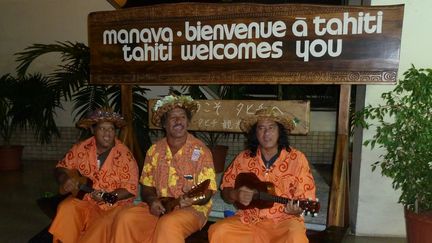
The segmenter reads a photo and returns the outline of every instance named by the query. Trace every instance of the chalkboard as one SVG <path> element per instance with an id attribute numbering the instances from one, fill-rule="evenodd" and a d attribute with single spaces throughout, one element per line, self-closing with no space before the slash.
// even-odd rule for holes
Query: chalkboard
<path id="1" fill-rule="evenodd" d="M 304 135 L 308 133 L 310 125 L 310 101 L 304 101 L 295 100 L 285 101 L 274 101 L 252 100 L 196 100 L 198 103 L 198 109 L 189 126 L 189 130 L 194 131 L 208 131 L 231 132 L 242 132 L 239 127 L 241 119 L 249 116 L 253 116 L 257 110 L 268 107 L 272 107 L 276 111 L 289 117 L 296 120 L 297 125 L 291 134 L 299 134 Z M 149 100 L 149 107 L 152 108 L 157 100 Z M 153 124 L 149 121 L 151 129 L 158 129 Z M 149 117 L 152 118 L 152 109 L 149 112 Z"/>

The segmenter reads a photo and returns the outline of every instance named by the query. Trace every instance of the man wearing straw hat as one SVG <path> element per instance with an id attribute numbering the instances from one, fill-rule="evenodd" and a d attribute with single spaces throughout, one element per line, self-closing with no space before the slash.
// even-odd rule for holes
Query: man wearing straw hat
<path id="1" fill-rule="evenodd" d="M 247 149 L 238 155 L 224 174 L 221 186 L 223 198 L 229 203 L 233 203 L 246 208 L 240 209 L 235 215 L 217 222 L 209 228 L 209 237 L 210 243 L 226 243 L 230 242 L 241 243 L 299 243 L 308 242 L 304 221 L 302 214 L 303 210 L 297 205 L 291 202 L 284 204 L 275 203 L 269 208 L 247 208 L 252 202 L 256 189 L 241 184 L 237 185 L 238 179 L 245 175 L 259 179 L 258 181 L 273 183 L 276 195 L 292 199 L 302 199 L 306 198 L 315 199 L 315 185 L 305 154 L 289 146 L 288 134 L 294 127 L 294 121 L 283 115 L 278 111 L 270 107 L 265 109 L 258 110 L 255 115 L 241 120 L 240 129 L 248 134 L 248 142 Z"/>
<path id="2" fill-rule="evenodd" d="M 141 194 L 143 203 L 120 212 L 114 221 L 112 243 L 132 243 L 136 242 L 145 243 L 184 243 L 187 237 L 204 226 L 211 209 L 211 196 L 216 189 L 215 174 L 211 152 L 202 142 L 189 133 L 187 129 L 193 113 L 197 110 L 197 103 L 188 96 L 177 96 L 169 95 L 157 101 L 153 109 L 152 123 L 165 129 L 166 137 L 155 143 L 147 152 L 140 181 L 142 188 Z M 210 182 L 208 188 L 205 192 L 205 197 L 191 198 L 185 195 L 193 186 L 208 179 Z M 179 199 L 178 204 L 171 213 L 161 198 L 171 197 Z"/>
<path id="3" fill-rule="evenodd" d="M 112 218 L 121 208 L 132 203 L 138 189 L 138 169 L 136 161 L 128 148 L 116 138 L 116 128 L 122 128 L 126 123 L 124 118 L 107 108 L 94 110 L 76 124 L 80 127 L 91 130 L 94 136 L 74 145 L 62 160 L 56 165 L 55 175 L 60 187 L 60 192 L 64 194 L 69 193 L 73 194 L 59 204 L 56 215 L 49 230 L 53 236 L 54 242 L 108 242 Z M 82 197 L 82 193 L 88 192 Z"/>

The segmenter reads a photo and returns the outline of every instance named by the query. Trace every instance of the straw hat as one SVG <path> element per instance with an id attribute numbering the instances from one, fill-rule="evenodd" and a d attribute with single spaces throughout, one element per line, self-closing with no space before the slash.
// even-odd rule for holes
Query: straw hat
<path id="1" fill-rule="evenodd" d="M 155 126 L 160 127 L 161 127 L 161 119 L 162 117 L 165 113 L 170 111 L 175 108 L 182 108 L 187 110 L 192 113 L 192 114 L 196 112 L 198 108 L 198 104 L 189 96 L 184 96 L 168 95 L 161 99 L 156 102 L 153 108 L 152 122 Z"/>
<path id="2" fill-rule="evenodd" d="M 281 112 L 279 112 L 271 107 L 268 107 L 263 109 L 257 110 L 254 116 L 249 116 L 245 118 L 242 119 L 240 123 L 240 128 L 243 132 L 247 133 L 251 129 L 253 125 L 262 120 L 267 119 L 274 121 L 283 125 L 288 132 L 292 131 L 295 127 L 295 123 L 293 119 L 292 119 L 287 116 L 282 115 Z"/>
<path id="3" fill-rule="evenodd" d="M 98 123 L 99 122 L 111 122 L 113 123 L 115 127 L 120 128 L 126 125 L 126 121 L 125 120 L 119 113 L 113 112 L 111 108 L 101 108 L 93 111 L 89 113 L 88 114 L 85 118 L 82 118 L 79 122 L 78 120 L 77 126 L 83 128 L 89 128 L 93 125 Z"/>

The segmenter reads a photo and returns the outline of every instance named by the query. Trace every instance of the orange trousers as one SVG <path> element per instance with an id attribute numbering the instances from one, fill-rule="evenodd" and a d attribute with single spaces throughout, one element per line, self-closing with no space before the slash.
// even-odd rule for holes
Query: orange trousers
<path id="1" fill-rule="evenodd" d="M 239 216 L 234 216 L 221 220 L 210 226 L 208 233 L 210 243 L 289 243 L 308 243 L 308 240 L 306 236 L 306 229 L 303 222 L 293 219 L 286 220 L 276 224 L 271 220 L 265 220 L 255 224 L 246 224 L 242 223 Z"/>
<path id="2" fill-rule="evenodd" d="M 53 242 L 71 243 L 82 242 L 87 242 L 91 243 L 98 242 L 109 242 L 109 241 L 113 219 L 118 212 L 122 210 L 122 206 L 118 206 L 108 211 L 102 210 L 96 205 L 90 202 L 77 199 L 72 197 L 68 197 L 59 204 L 56 215 L 50 227 L 49 231 L 53 236 Z"/>
<path id="3" fill-rule="evenodd" d="M 161 217 L 157 217 L 151 214 L 147 205 L 143 203 L 139 205 L 126 208 L 119 212 L 113 222 L 112 243 L 133 243 L 137 242 L 142 243 L 184 243 L 186 238 L 193 233 L 200 230 L 201 224 L 199 218 L 190 211 L 183 209 L 177 209 Z"/>

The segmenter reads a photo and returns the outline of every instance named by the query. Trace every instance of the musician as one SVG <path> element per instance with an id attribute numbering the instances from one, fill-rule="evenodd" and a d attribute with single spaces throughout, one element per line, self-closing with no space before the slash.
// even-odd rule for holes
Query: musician
<path id="1" fill-rule="evenodd" d="M 55 175 L 60 187 L 60 192 L 73 194 L 60 203 L 49 231 L 53 236 L 54 242 L 72 243 L 77 242 L 107 242 L 110 237 L 110 228 L 113 216 L 123 207 L 132 203 L 138 191 L 138 169 L 137 164 L 132 154 L 126 146 L 116 138 L 116 128 L 122 128 L 126 123 L 123 117 L 107 108 L 95 110 L 77 123 L 78 127 L 90 129 L 94 136 L 74 145 L 62 160 L 56 165 Z M 78 182 L 86 178 L 93 183 L 88 188 L 80 186 L 85 190 L 89 189 L 94 191 L 85 195 L 82 200 L 75 197 L 74 192 L 80 191 Z M 75 170 L 79 171 L 74 175 Z"/>
<path id="2" fill-rule="evenodd" d="M 166 137 L 156 142 L 147 152 L 140 182 L 142 187 L 141 194 L 143 203 L 120 212 L 114 222 L 112 242 L 117 243 L 149 242 L 158 243 L 171 243 L 184 242 L 187 237 L 204 226 L 211 209 L 211 202 L 210 198 L 216 189 L 215 174 L 211 152 L 202 142 L 189 133 L 187 129 L 192 115 L 197 109 L 197 103 L 188 96 L 175 96 L 169 95 L 157 101 L 153 109 L 152 121 L 154 125 L 164 128 Z M 204 194 L 206 198 L 190 198 L 184 195 L 193 186 L 207 179 L 210 179 L 209 189 Z M 173 211 L 169 212 L 161 202 L 160 197 L 171 197 L 180 199 L 179 204 Z"/>
<path id="3" fill-rule="evenodd" d="M 290 147 L 288 140 L 288 134 L 294 127 L 294 121 L 270 108 L 257 110 L 255 116 L 241 120 L 240 129 L 248 134 L 248 148 L 237 156 L 224 174 L 221 186 L 222 196 L 226 202 L 247 206 L 252 202 L 255 189 L 245 186 L 235 187 L 236 177 L 241 173 L 252 172 L 260 181 L 273 182 L 275 189 L 275 195 L 292 199 L 315 199 L 315 184 L 305 155 L 297 149 Z M 209 232 L 210 243 L 226 243 L 230 242 L 241 243 L 299 243 L 308 242 L 304 221 L 302 214 L 303 210 L 291 201 L 291 203 L 283 204 L 276 203 L 270 208 L 260 209 L 254 208 L 238 210 L 235 215 L 219 221 L 210 227 Z"/>

